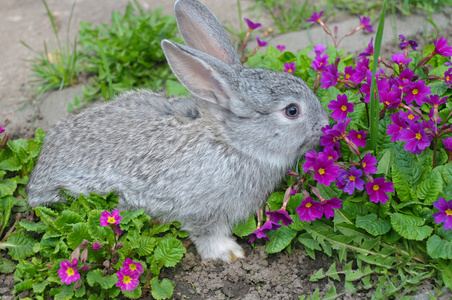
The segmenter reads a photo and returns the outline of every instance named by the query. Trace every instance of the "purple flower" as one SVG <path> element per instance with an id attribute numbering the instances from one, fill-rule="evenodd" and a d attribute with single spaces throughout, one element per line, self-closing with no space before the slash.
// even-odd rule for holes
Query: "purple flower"
<path id="1" fill-rule="evenodd" d="M 370 32 L 373 32 L 373 27 L 369 24 L 370 22 L 370 18 L 366 17 L 362 17 L 362 19 L 359 13 L 358 16 L 359 19 L 361 24 L 360 23 L 360 28 L 361 28 Z"/>
<path id="2" fill-rule="evenodd" d="M 433 54 L 438 54 L 442 56 L 449 57 L 451 57 L 452 55 L 452 47 L 446 45 L 448 41 L 445 38 L 441 37 L 439 39 L 435 39 L 434 42 L 435 50 L 434 48 Z"/>
<path id="3" fill-rule="evenodd" d="M 93 250 L 96 251 L 100 249 L 100 244 L 96 242 L 95 242 L 92 247 Z"/>
<path id="4" fill-rule="evenodd" d="M 406 123 L 403 119 L 399 118 L 399 114 L 396 113 L 391 115 L 391 119 L 393 123 L 393 124 L 388 125 L 387 129 L 386 134 L 391 135 L 391 142 L 395 143 L 399 138 L 400 130 L 408 128 Z"/>
<path id="5" fill-rule="evenodd" d="M 405 55 L 403 53 L 401 54 L 395 54 L 391 56 L 393 62 L 399 65 L 400 66 L 405 65 L 412 61 L 412 59 L 405 59 Z"/>
<path id="6" fill-rule="evenodd" d="M 362 170 L 358 169 L 354 166 L 352 166 L 349 173 L 345 170 L 340 169 L 340 175 L 338 176 L 338 180 L 340 183 L 336 185 L 345 192 L 351 195 L 354 193 L 355 189 L 360 190 L 360 191 L 364 190 L 364 185 L 365 181 L 364 180 L 360 178 L 362 176 L 363 172 Z"/>
<path id="7" fill-rule="evenodd" d="M 336 197 L 333 198 L 328 200 L 323 201 L 321 204 L 323 208 L 323 212 L 325 216 L 325 218 L 329 219 L 335 215 L 335 213 L 333 209 L 339 209 L 341 208 L 342 200 L 341 200 Z"/>
<path id="8" fill-rule="evenodd" d="M 323 15 L 324 11 L 322 11 L 318 14 L 317 12 L 314 12 L 312 16 L 310 17 L 312 18 L 307 19 L 306 22 L 319 22 L 322 15 Z"/>
<path id="9" fill-rule="evenodd" d="M 363 58 L 363 60 L 359 62 L 358 63 L 355 69 L 355 71 L 351 78 L 351 80 L 357 84 L 361 83 L 366 77 L 367 73 L 369 70 L 369 59 L 365 58 Z"/>
<path id="10" fill-rule="evenodd" d="M 442 141 L 444 145 L 446 150 L 448 151 L 452 151 L 452 137 L 448 137 L 450 138 L 446 138 L 442 140 Z"/>
<path id="11" fill-rule="evenodd" d="M 399 76 L 400 80 L 405 81 L 403 80 L 408 80 L 409 83 L 412 80 L 414 73 L 415 72 L 409 69 L 410 68 L 405 68 L 400 74 Z"/>
<path id="12" fill-rule="evenodd" d="M 277 223 L 280 221 L 282 221 L 285 226 L 287 226 L 294 222 L 293 221 L 285 209 L 279 209 L 281 210 L 271 211 L 267 211 L 266 214 L 269 215 L 270 215 L 270 221 L 274 222 L 272 223 Z"/>
<path id="13" fill-rule="evenodd" d="M 324 71 L 327 69 L 328 65 L 327 58 L 328 60 L 328 55 L 324 54 L 326 55 L 320 56 L 316 56 L 315 60 L 313 61 L 312 62 L 311 67 L 316 71 Z"/>
<path id="14" fill-rule="evenodd" d="M 75 257 L 72 261 L 72 263 L 68 260 L 62 261 L 60 264 L 60 268 L 58 271 L 58 275 L 61 279 L 62 283 L 69 285 L 73 282 L 75 282 L 80 279 L 80 275 L 77 268 L 78 262 L 78 261 Z"/>
<path id="15" fill-rule="evenodd" d="M 400 117 L 401 118 L 407 122 L 415 122 L 421 119 L 421 117 L 413 115 L 410 110 L 406 112 L 404 111 L 399 111 L 399 113 L 398 113 Z M 411 105 L 410 107 L 412 107 Z"/>
<path id="16" fill-rule="evenodd" d="M 407 93 L 407 94 L 404 98 L 407 104 L 411 104 L 414 100 L 420 106 L 424 103 L 424 99 L 431 94 L 431 89 L 429 86 L 425 86 L 425 82 L 423 80 L 419 80 L 416 82 L 414 82 L 409 85 L 408 86 L 406 90 L 403 91 Z"/>
<path id="17" fill-rule="evenodd" d="M 407 142 L 404 148 L 405 150 L 415 154 L 419 154 L 431 144 L 432 138 L 431 136 L 426 134 L 421 123 L 410 122 L 409 127 L 405 129 L 401 129 L 399 135 L 399 140 Z"/>
<path id="18" fill-rule="evenodd" d="M 262 40 L 258 37 L 257 36 L 257 40 L 258 46 L 262 47 L 266 47 L 268 45 L 267 42 L 266 42 Z"/>
<path id="19" fill-rule="evenodd" d="M 246 18 L 243 19 L 246 21 L 246 22 L 248 26 L 249 30 L 253 30 L 258 28 L 262 26 L 261 23 L 254 23 L 250 20 Z"/>
<path id="20" fill-rule="evenodd" d="M 320 80 L 321 84 L 321 87 L 326 89 L 332 86 L 336 86 L 338 84 L 339 76 L 338 70 L 336 66 L 334 64 L 330 64 L 327 68 L 327 70 L 323 72 Z"/>
<path id="21" fill-rule="evenodd" d="M 354 111 L 353 104 L 348 102 L 348 99 L 346 94 L 342 95 L 338 95 L 336 100 L 331 100 L 330 104 L 328 106 L 329 109 L 333 110 L 332 114 L 331 112 L 331 117 L 336 121 L 338 121 L 346 119 L 347 113 L 351 112 L 350 113 Z"/>
<path id="22" fill-rule="evenodd" d="M 262 238 L 267 241 L 269 241 L 269 238 L 265 235 L 271 230 L 275 230 L 281 227 L 282 226 L 271 221 L 266 221 L 263 226 L 260 227 L 250 234 L 248 234 L 252 236 L 251 237 L 249 240 L 250 243 L 254 242 L 255 239 L 262 239 Z"/>
<path id="23" fill-rule="evenodd" d="M 349 80 L 352 81 L 352 77 L 355 72 L 355 71 L 352 66 L 347 66 L 349 67 L 345 67 L 344 72 L 344 78 L 345 80 Z"/>
<path id="24" fill-rule="evenodd" d="M 350 130 L 348 136 L 349 138 L 356 146 L 365 148 L 364 147 L 366 146 L 366 139 L 365 141 L 366 136 L 366 132 L 363 130 L 358 131 L 354 130 Z"/>
<path id="25" fill-rule="evenodd" d="M 123 263 L 123 267 L 119 270 L 122 271 L 124 273 L 125 271 L 129 271 L 134 274 L 139 276 L 140 275 L 143 273 L 143 269 L 142 264 L 138 262 L 134 262 L 132 259 L 128 258 L 126 258 L 126 259 Z"/>
<path id="26" fill-rule="evenodd" d="M 302 166 L 304 172 L 308 172 L 308 171 L 315 163 L 317 161 L 318 155 L 315 149 L 312 149 L 312 150 L 305 153 L 305 157 L 306 161 Z"/>
<path id="27" fill-rule="evenodd" d="M 292 73 L 296 70 L 295 63 L 296 62 L 292 62 L 290 63 L 285 63 L 284 66 L 285 67 L 284 72 Z"/>
<path id="28" fill-rule="evenodd" d="M 322 44 L 317 44 L 313 46 L 314 51 L 316 55 L 316 56 L 320 56 L 325 52 L 327 48 Z"/>
<path id="29" fill-rule="evenodd" d="M 0 125 L 0 133 L 3 133 L 5 131 L 3 127 Z"/>
<path id="30" fill-rule="evenodd" d="M 372 183 L 371 181 L 365 185 L 366 189 L 368 195 L 370 195 L 370 202 L 379 203 L 385 204 L 389 198 L 386 193 L 390 193 L 394 191 L 392 182 L 385 182 L 385 178 L 375 178 Z"/>
<path id="31" fill-rule="evenodd" d="M 447 103 L 447 101 L 448 97 L 444 97 L 440 99 L 438 95 L 432 95 L 429 97 L 425 98 L 425 103 L 427 103 L 435 107 L 438 107 L 443 104 Z"/>
<path id="32" fill-rule="evenodd" d="M 403 35 L 399 35 L 399 40 L 400 38 L 402 42 L 401 43 L 399 46 L 401 50 L 403 50 L 409 46 L 407 45 L 410 45 L 414 51 L 415 51 L 418 46 L 418 43 L 416 41 L 412 40 L 406 41 L 405 43 L 405 36 Z"/>
<path id="33" fill-rule="evenodd" d="M 438 209 L 440 211 L 438 212 L 433 214 L 432 217 L 435 218 L 435 223 L 440 224 L 444 222 L 444 228 L 445 230 L 452 229 L 452 201 L 447 202 L 444 198 L 440 197 L 439 197 L 438 201 L 437 201 L 433 203 L 434 207 Z"/>
<path id="34" fill-rule="evenodd" d="M 105 211 L 101 213 L 100 224 L 101 226 L 118 225 L 122 219 L 122 218 L 119 214 L 119 210 L 115 210 L 110 214 L 109 212 Z"/>
<path id="35" fill-rule="evenodd" d="M 324 152 L 320 152 L 318 157 L 320 158 L 318 159 L 331 159 L 334 161 L 338 159 L 339 157 L 339 155 L 337 151 L 335 151 L 333 147 L 327 147 L 322 151 Z"/>
<path id="36" fill-rule="evenodd" d="M 277 47 L 276 47 L 279 51 L 284 52 L 284 51 L 286 47 L 287 46 L 281 45 L 277 45 Z"/>
<path id="37" fill-rule="evenodd" d="M 139 282 L 137 274 L 134 273 L 129 270 L 121 271 L 121 270 L 116 273 L 118 278 L 118 282 L 115 284 L 123 291 L 129 291 L 133 290 L 138 286 Z"/>
<path id="38" fill-rule="evenodd" d="M 328 186 L 334 181 L 336 180 L 337 175 L 340 168 L 339 166 L 334 165 L 334 161 L 329 159 L 328 160 L 322 159 L 324 160 L 317 160 L 313 167 L 315 173 L 314 176 L 314 180 L 318 181 L 321 184 Z"/>
<path id="39" fill-rule="evenodd" d="M 381 102 L 387 105 L 387 109 L 391 109 L 399 107 L 399 106 L 401 102 L 401 91 L 397 89 L 398 90 L 392 90 L 388 92 L 387 91 L 383 91 L 379 92 L 379 96 L 380 102 Z"/>
<path id="40" fill-rule="evenodd" d="M 365 57 L 374 55 L 373 38 L 371 38 L 371 40 L 367 47 L 368 48 L 365 48 L 364 52 L 359 54 L 360 57 Z"/>
<path id="41" fill-rule="evenodd" d="M 377 159 L 369 153 L 366 153 L 361 163 L 363 170 L 366 175 L 373 174 L 375 174 L 377 170 L 377 167 L 375 166 L 377 162 Z"/>
<path id="42" fill-rule="evenodd" d="M 334 136 L 338 137 L 343 136 L 346 134 L 346 130 L 349 123 L 352 119 L 353 118 L 348 118 L 340 122 L 336 123 L 338 124 L 333 125 L 333 128 L 326 131 L 326 134 L 331 134 Z"/>
<path id="43" fill-rule="evenodd" d="M 445 83 L 446 83 L 448 87 L 451 87 L 452 83 L 452 75 L 451 77 L 452 72 L 452 68 L 449 68 L 445 73 L 445 79 L 444 77 Z M 1 129 L 0 132 L 1 134 Z"/>
<path id="44" fill-rule="evenodd" d="M 335 135 L 328 133 L 329 134 L 324 134 L 320 139 L 320 145 L 326 147 L 340 148 L 340 144 L 338 139 L 337 139 Z"/>
<path id="45" fill-rule="evenodd" d="M 302 221 L 310 222 L 315 220 L 316 219 L 320 219 L 322 216 L 323 212 L 321 203 L 314 201 L 313 201 L 311 197 L 307 197 L 296 210 L 299 216 Z"/>

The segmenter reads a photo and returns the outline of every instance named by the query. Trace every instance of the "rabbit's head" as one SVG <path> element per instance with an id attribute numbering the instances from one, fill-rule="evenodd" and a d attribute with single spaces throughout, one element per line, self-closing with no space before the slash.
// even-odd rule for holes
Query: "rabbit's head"
<path id="1" fill-rule="evenodd" d="M 302 153 L 308 150 L 318 143 L 322 127 L 328 125 L 328 116 L 315 95 L 305 82 L 292 74 L 262 69 L 247 69 L 243 67 L 235 50 L 218 20 L 208 9 L 195 0 L 178 0 L 174 6 L 179 30 L 187 46 L 166 40 L 162 41 L 162 47 L 172 69 L 183 85 L 197 98 L 211 103 L 213 117 L 218 118 L 225 129 L 224 133 L 234 147 L 253 157 L 282 166 L 291 163 Z"/>

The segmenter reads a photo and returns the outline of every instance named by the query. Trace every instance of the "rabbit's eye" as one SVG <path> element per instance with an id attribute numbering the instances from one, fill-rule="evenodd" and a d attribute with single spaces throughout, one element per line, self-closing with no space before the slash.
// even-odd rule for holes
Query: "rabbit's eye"
<path id="1" fill-rule="evenodd" d="M 291 104 L 285 108 L 284 111 L 285 116 L 290 119 L 294 119 L 298 117 L 300 113 L 300 109 L 298 105 L 294 104 Z"/>

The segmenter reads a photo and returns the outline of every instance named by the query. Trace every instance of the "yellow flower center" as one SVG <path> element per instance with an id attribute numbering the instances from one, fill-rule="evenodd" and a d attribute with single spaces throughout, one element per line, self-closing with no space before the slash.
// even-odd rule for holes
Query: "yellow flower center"
<path id="1" fill-rule="evenodd" d="M 362 164 L 363 168 L 367 167 L 366 166 L 366 163 L 364 161 Z"/>
<path id="2" fill-rule="evenodd" d="M 73 276 L 75 273 L 74 269 L 72 267 L 68 267 L 67 271 L 66 272 L 68 276 Z"/>
<path id="3" fill-rule="evenodd" d="M 332 156 L 328 156 L 328 159 L 333 159 L 333 157 Z"/>
<path id="4" fill-rule="evenodd" d="M 417 89 L 413 89 L 412 93 L 415 95 L 418 94 L 419 91 Z"/>
<path id="5" fill-rule="evenodd" d="M 391 103 L 388 101 L 386 101 L 385 104 L 388 105 Z"/>
<path id="6" fill-rule="evenodd" d="M 125 276 L 123 277 L 123 281 L 125 284 L 129 284 L 131 281 L 131 277 L 129 276 Z"/>
<path id="7" fill-rule="evenodd" d="M 116 222 L 115 218 L 110 216 L 110 218 L 109 216 L 107 222 L 111 224 L 114 224 Z"/>
<path id="8" fill-rule="evenodd" d="M 319 65 L 322 66 L 323 62 L 320 62 Z"/>
<path id="9" fill-rule="evenodd" d="M 319 174 L 322 175 L 326 172 L 325 171 L 323 168 L 320 168 L 318 171 Z"/>
<path id="10" fill-rule="evenodd" d="M 378 185 L 374 185 L 373 188 L 374 191 L 378 191 L 379 190 L 379 186 Z"/>
<path id="11" fill-rule="evenodd" d="M 137 269 L 137 266 L 134 264 L 129 264 L 129 269 L 133 271 Z"/>
<path id="12" fill-rule="evenodd" d="M 420 133 L 416 133 L 415 138 L 419 140 L 423 137 L 422 136 Z"/>
<path id="13" fill-rule="evenodd" d="M 334 136 L 333 138 L 333 142 L 336 142 L 336 140 Z"/>
<path id="14" fill-rule="evenodd" d="M 362 139 L 362 135 L 358 134 L 357 137 L 358 139 Z"/>
<path id="15" fill-rule="evenodd" d="M 345 112 L 347 110 L 347 106 L 345 105 L 344 104 L 341 108 L 341 110 Z"/>
<path id="16" fill-rule="evenodd" d="M 448 81 L 450 81 L 450 76 L 447 76 L 446 79 Z"/>
<path id="17" fill-rule="evenodd" d="M 307 203 L 306 206 L 306 208 L 309 208 L 313 205 L 311 203 Z"/>
<path id="18" fill-rule="evenodd" d="M 446 215 L 451 216 L 452 216 L 452 209 L 448 209 L 445 211 Z"/>
<path id="19" fill-rule="evenodd" d="M 288 72 L 291 73 L 294 71 L 292 69 L 288 69 Z"/>
<path id="20" fill-rule="evenodd" d="M 413 118 L 414 120 L 414 115 L 410 114 L 408 117 L 408 119 L 412 120 Z"/>
<path id="21" fill-rule="evenodd" d="M 345 78 L 348 79 L 350 78 L 350 74 L 346 74 Z"/>
<path id="22" fill-rule="evenodd" d="M 355 176 L 351 175 L 348 177 L 350 179 L 348 180 L 355 181 L 356 177 L 355 179 Z"/>

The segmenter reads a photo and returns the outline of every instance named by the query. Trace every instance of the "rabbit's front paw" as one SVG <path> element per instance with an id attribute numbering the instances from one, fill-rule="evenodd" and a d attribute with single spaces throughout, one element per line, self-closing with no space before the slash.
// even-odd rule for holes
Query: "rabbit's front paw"
<path id="1" fill-rule="evenodd" d="M 216 237 L 217 238 L 199 238 L 194 241 L 197 247 L 198 252 L 203 260 L 221 260 L 228 263 L 234 262 L 240 258 L 244 258 L 244 251 L 232 238 L 228 237 L 224 237 L 220 238 Z"/>

